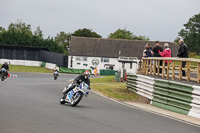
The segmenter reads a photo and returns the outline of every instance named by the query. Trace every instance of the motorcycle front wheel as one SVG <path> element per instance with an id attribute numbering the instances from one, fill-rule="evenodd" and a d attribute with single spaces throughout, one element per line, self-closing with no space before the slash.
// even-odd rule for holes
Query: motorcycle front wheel
<path id="1" fill-rule="evenodd" d="M 65 104 L 65 99 L 63 99 L 63 98 L 65 94 L 63 94 L 60 100 L 60 104 Z"/>
<path id="2" fill-rule="evenodd" d="M 83 96 L 83 93 L 82 92 L 78 92 L 76 93 L 75 93 L 72 99 L 73 99 L 71 103 L 71 107 L 72 105 L 73 107 L 77 105 L 81 100 Z"/>

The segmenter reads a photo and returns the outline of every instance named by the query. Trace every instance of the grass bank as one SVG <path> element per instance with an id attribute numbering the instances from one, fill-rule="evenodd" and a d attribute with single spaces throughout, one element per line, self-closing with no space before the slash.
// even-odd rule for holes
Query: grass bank
<path id="1" fill-rule="evenodd" d="M 112 98 L 119 101 L 128 101 L 133 102 L 148 103 L 148 100 L 145 98 L 132 91 L 126 89 L 126 83 L 123 83 L 115 82 L 115 77 L 113 76 L 106 76 L 102 78 L 99 78 L 91 79 L 91 86 L 92 90 L 93 90 L 106 96 L 110 98 Z"/>

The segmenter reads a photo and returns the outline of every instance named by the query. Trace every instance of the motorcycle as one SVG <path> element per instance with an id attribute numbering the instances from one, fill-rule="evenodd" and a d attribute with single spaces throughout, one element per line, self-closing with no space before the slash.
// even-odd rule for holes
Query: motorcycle
<path id="1" fill-rule="evenodd" d="M 55 81 L 58 77 L 59 76 L 57 70 L 55 73 L 54 71 L 53 77 L 54 75 L 54 79 Z"/>
<path id="2" fill-rule="evenodd" d="M 2 81 L 4 81 L 7 77 L 7 70 L 4 68 L 3 67 L 0 71 L 1 82 Z"/>
<path id="3" fill-rule="evenodd" d="M 64 96 L 67 98 L 63 99 L 62 100 L 63 96 L 62 96 L 60 100 L 60 104 L 64 104 L 67 103 L 71 105 L 72 106 L 76 106 L 81 100 L 84 95 L 87 97 L 89 94 L 89 89 L 90 91 L 89 87 L 90 88 L 86 83 L 82 82 L 80 85 L 76 85 L 75 88 L 70 91 L 66 94 L 62 94 L 67 96 Z M 68 89 L 69 89 L 72 84 L 68 85 L 70 86 L 64 88 L 63 91 L 64 92 Z"/>

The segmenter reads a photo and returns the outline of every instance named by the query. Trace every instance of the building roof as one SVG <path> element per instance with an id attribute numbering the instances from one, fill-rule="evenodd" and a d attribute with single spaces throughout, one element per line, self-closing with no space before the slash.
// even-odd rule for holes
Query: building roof
<path id="1" fill-rule="evenodd" d="M 120 53 L 120 56 L 129 57 L 135 57 L 142 58 L 144 48 L 147 42 L 151 44 L 152 48 L 155 44 L 155 41 L 147 41 L 135 40 L 115 39 L 104 39 L 100 38 L 82 37 L 78 37 L 72 36 L 69 50 L 69 55 L 72 56 L 78 56 L 97 57 L 117 58 L 118 58 Z M 164 43 L 168 43 L 174 57 L 177 55 L 178 50 L 178 46 L 176 43 L 172 42 L 160 42 L 160 45 L 164 47 Z"/>

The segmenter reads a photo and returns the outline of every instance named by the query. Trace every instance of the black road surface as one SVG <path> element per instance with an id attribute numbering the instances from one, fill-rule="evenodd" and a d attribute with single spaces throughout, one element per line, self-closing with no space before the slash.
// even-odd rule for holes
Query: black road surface
<path id="1" fill-rule="evenodd" d="M 0 133 L 79 133 L 77 132 L 84 133 L 200 133 L 200 127 L 193 125 L 191 125 L 175 120 L 138 109 L 126 106 L 100 96 L 92 92 L 90 94 L 87 98 L 83 97 L 82 101 L 75 107 L 60 104 L 59 100 L 61 96 L 62 90 L 67 84 L 67 80 L 74 78 L 77 75 L 64 74 L 60 74 L 57 80 L 54 80 L 52 74 L 23 73 L 11 73 L 19 75 L 17 79 L 9 78 L 2 82 L 0 82 Z"/>

